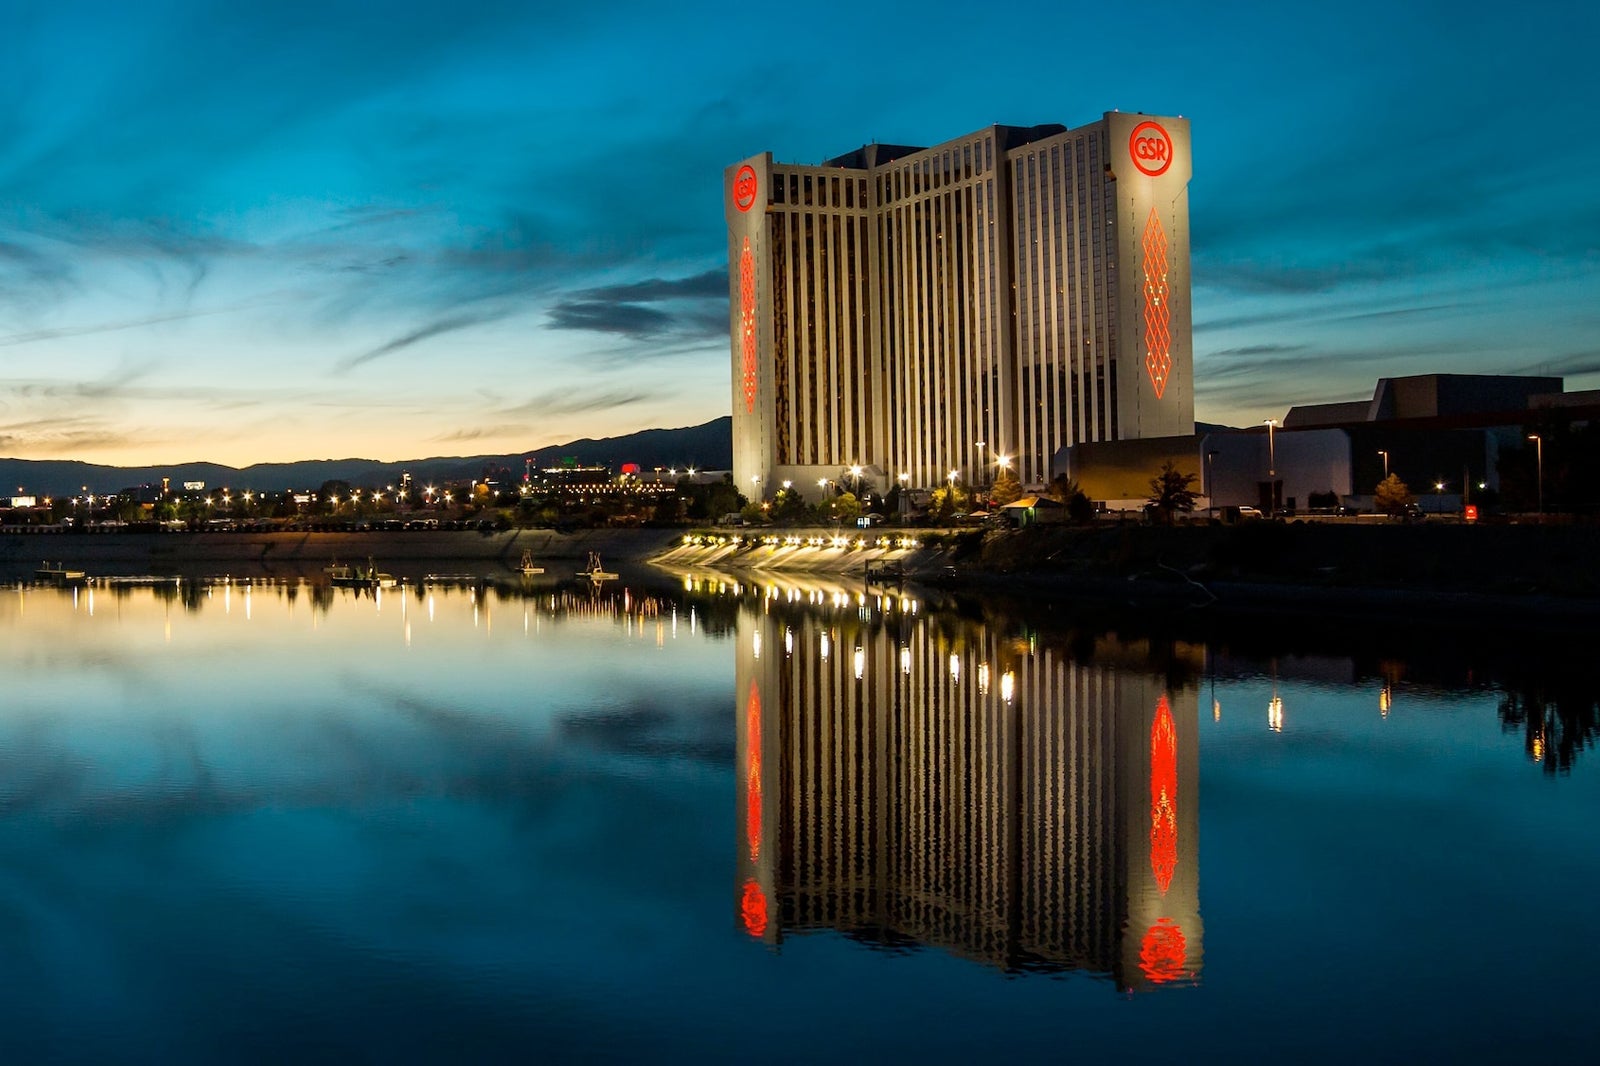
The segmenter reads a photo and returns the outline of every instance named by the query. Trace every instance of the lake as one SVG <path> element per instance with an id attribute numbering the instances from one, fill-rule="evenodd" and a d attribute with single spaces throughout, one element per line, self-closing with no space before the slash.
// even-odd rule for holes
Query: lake
<path id="1" fill-rule="evenodd" d="M 947 606 L 915 591 L 691 573 L 619 582 L 335 589 L 303 582 L 0 590 L 0 1052 L 9 1061 L 254 1062 L 696 1058 L 773 1061 L 1107 1055 L 1123 1060 L 1439 1061 L 1586 1054 L 1600 832 L 1595 675 L 1558 646 L 1490 655 L 1497 642 L 1397 633 L 1354 641 L 1288 641 L 1276 626 L 1195 636 L 1045 619 L 977 601 Z"/>

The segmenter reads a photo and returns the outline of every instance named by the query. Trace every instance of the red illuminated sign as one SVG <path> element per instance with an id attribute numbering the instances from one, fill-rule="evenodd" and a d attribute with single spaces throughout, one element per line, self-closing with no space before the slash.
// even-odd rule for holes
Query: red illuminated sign
<path id="1" fill-rule="evenodd" d="M 743 380 L 742 384 L 747 413 L 753 413 L 757 391 L 757 351 L 755 313 L 755 281 L 753 257 L 748 236 L 744 240 L 740 260 L 740 325 Z"/>
<path id="2" fill-rule="evenodd" d="M 1167 240 L 1156 210 L 1152 207 L 1142 238 L 1142 258 L 1146 360 L 1146 368 L 1157 398 L 1161 399 L 1172 368 L 1167 251 Z"/>
<path id="3" fill-rule="evenodd" d="M 739 211 L 746 212 L 753 206 L 757 195 L 758 183 L 756 173 L 750 165 L 743 165 L 735 175 L 733 186 L 734 202 Z"/>
<path id="4" fill-rule="evenodd" d="M 1464 516 L 1465 521 L 1470 523 L 1478 520 L 1479 513 L 1477 505 L 1465 505 Z"/>
<path id="5" fill-rule="evenodd" d="M 1186 939 L 1180 926 L 1169 917 L 1161 917 L 1145 933 L 1140 945 L 1140 968 L 1152 983 L 1161 984 L 1179 980 L 1185 977 L 1184 967 L 1186 962 Z"/>
<path id="6" fill-rule="evenodd" d="M 1132 160 L 1137 169 L 1148 176 L 1157 177 L 1163 174 L 1171 165 L 1173 154 L 1173 145 L 1169 134 L 1159 123 L 1146 121 L 1137 125 L 1130 136 L 1129 149 Z"/>
<path id="7" fill-rule="evenodd" d="M 766 898 L 759 884 L 752 878 L 745 883 L 740 904 L 741 920 L 748 934 L 759 939 L 765 933 L 768 922 L 768 907 Z"/>

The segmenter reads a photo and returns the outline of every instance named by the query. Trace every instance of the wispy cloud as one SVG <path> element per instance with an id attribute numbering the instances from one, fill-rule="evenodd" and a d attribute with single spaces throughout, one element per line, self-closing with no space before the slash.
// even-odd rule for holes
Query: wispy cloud
<path id="1" fill-rule="evenodd" d="M 641 403 L 653 398 L 652 393 L 643 390 L 623 389 L 584 390 L 580 389 L 553 390 L 533 396 L 523 403 L 502 409 L 501 415 L 516 417 L 563 416 L 596 412 Z"/>
<path id="2" fill-rule="evenodd" d="M 554 329 L 591 331 L 636 338 L 656 338 L 671 334 L 681 338 L 725 335 L 727 328 L 727 278 L 725 270 L 717 269 L 681 279 L 655 279 L 580 290 L 555 304 L 549 312 L 548 325 Z"/>
<path id="3" fill-rule="evenodd" d="M 503 318 L 509 313 L 507 308 L 482 309 L 450 316 L 436 320 L 357 355 L 351 356 L 339 361 L 335 366 L 335 373 L 344 373 L 424 341 L 447 333 L 466 329 Z"/>
<path id="4" fill-rule="evenodd" d="M 181 311 L 126 320 L 85 324 L 81 325 L 37 330 L 0 336 L 0 347 L 8 347 L 45 341 L 132 330 L 157 325 L 237 312 L 238 307 L 229 307 L 203 310 Z"/>

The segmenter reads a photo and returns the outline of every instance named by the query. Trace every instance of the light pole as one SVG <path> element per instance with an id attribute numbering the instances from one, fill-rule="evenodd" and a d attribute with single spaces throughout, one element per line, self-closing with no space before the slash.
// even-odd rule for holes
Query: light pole
<path id="1" fill-rule="evenodd" d="M 1264 420 L 1268 430 L 1269 444 L 1269 465 L 1268 504 L 1266 508 L 1269 517 L 1277 512 L 1279 505 L 1279 495 L 1276 483 L 1274 432 L 1279 423 L 1274 417 Z"/>
<path id="2" fill-rule="evenodd" d="M 1215 517 L 1214 461 L 1218 453 L 1214 450 L 1208 450 L 1207 455 L 1207 483 L 1208 517 Z"/>
<path id="3" fill-rule="evenodd" d="M 983 440 L 977 440 L 975 445 L 979 453 L 979 464 L 978 469 L 980 474 L 986 478 L 987 476 L 983 455 L 986 442 Z"/>
<path id="4" fill-rule="evenodd" d="M 1379 450 L 1378 454 L 1383 458 L 1384 480 L 1387 480 L 1389 476 L 1389 452 L 1386 450 Z"/>
<path id="5" fill-rule="evenodd" d="M 1528 438 L 1536 443 L 1536 477 L 1539 521 L 1542 525 L 1543 507 L 1542 460 L 1542 436 L 1538 434 L 1530 434 Z"/>
<path id="6" fill-rule="evenodd" d="M 862 467 L 858 465 L 852 465 L 849 469 L 852 479 L 852 491 L 859 499 L 859 484 Z"/>

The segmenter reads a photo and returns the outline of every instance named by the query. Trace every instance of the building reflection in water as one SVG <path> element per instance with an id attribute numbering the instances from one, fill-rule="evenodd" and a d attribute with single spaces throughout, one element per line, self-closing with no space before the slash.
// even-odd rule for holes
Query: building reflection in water
<path id="1" fill-rule="evenodd" d="M 1089 971 L 1133 990 L 1199 980 L 1204 931 L 1198 908 L 1198 690 L 1171 691 L 1142 658 L 1106 644 L 1086 664 L 1049 647 L 1015 643 L 979 625 L 859 612 L 823 619 L 768 598 L 741 606 L 737 627 L 738 757 L 740 767 L 737 914 L 743 931 L 776 946 L 788 935 L 829 929 L 886 949 L 931 945 L 1010 971 Z"/>

